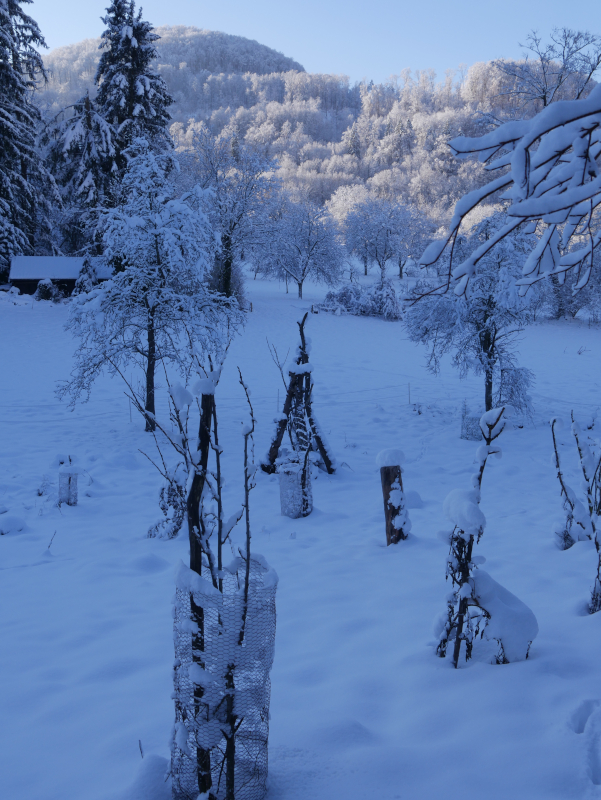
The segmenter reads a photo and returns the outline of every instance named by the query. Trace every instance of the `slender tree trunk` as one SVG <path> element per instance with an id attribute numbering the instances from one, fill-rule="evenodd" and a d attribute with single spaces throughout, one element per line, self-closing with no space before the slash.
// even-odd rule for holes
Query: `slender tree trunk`
<path id="1" fill-rule="evenodd" d="M 201 528 L 200 513 L 200 502 L 206 478 L 210 448 L 210 432 L 214 406 L 214 395 L 202 395 L 201 404 L 201 416 L 198 435 L 198 448 L 200 459 L 193 477 L 187 499 L 187 510 L 190 553 L 190 569 L 200 575 L 202 574 L 202 549 L 199 537 Z M 191 596 L 191 611 L 197 630 L 192 639 L 193 661 L 204 668 L 204 612 L 202 607 L 197 605 Z M 200 795 L 208 793 L 212 786 L 210 752 L 197 747 L 197 768 L 198 788 Z M 196 685 L 194 690 L 195 712 L 197 716 L 202 715 L 204 709 L 202 700 L 204 691 L 202 686 Z"/>
<path id="2" fill-rule="evenodd" d="M 225 296 L 230 298 L 232 295 L 232 281 L 233 257 L 231 237 L 229 235 L 225 235 L 222 240 L 223 248 L 223 262 L 222 285 L 222 291 Z"/>
<path id="3" fill-rule="evenodd" d="M 453 662 L 455 668 L 457 668 L 460 654 L 461 640 L 465 619 L 468 612 L 468 597 L 460 597 L 457 621 L 456 636 L 454 645 Z M 460 565 L 461 572 L 460 585 L 460 589 L 469 582 L 469 566 L 471 562 L 474 540 L 474 536 L 471 535 L 463 553 L 461 554 L 463 558 Z"/>
<path id="4" fill-rule="evenodd" d="M 147 432 L 154 432 L 156 428 L 155 417 L 155 378 L 156 356 L 156 348 L 154 318 L 154 311 L 149 309 L 147 328 L 148 349 L 147 354 L 146 381 L 146 396 L 145 411 L 147 412 L 145 430 Z"/>
<path id="5" fill-rule="evenodd" d="M 364 275 L 367 276 L 368 274 L 368 262 L 367 257 L 365 257 L 363 258 L 364 270 Z"/>
<path id="6" fill-rule="evenodd" d="M 303 286 L 302 282 L 298 282 L 298 298 L 301 299 L 302 299 L 302 292 Z"/>
<path id="7" fill-rule="evenodd" d="M 493 372 L 492 367 L 487 367 L 485 374 L 485 410 L 490 411 L 493 407 Z"/>

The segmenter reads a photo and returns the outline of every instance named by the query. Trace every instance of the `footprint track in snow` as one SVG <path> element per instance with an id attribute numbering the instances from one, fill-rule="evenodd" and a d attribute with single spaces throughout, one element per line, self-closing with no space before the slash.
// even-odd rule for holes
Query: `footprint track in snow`
<path id="1" fill-rule="evenodd" d="M 601 787 L 601 700 L 597 699 L 583 700 L 572 715 L 569 721 L 569 726 L 576 734 L 584 736 L 585 742 L 587 774 L 593 785 Z"/>

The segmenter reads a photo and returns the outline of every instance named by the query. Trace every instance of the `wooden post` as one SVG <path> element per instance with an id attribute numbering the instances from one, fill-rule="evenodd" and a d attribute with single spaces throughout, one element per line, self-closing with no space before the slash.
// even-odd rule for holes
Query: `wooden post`
<path id="1" fill-rule="evenodd" d="M 401 469 L 398 465 L 390 467 L 381 467 L 380 471 L 382 486 L 384 505 L 387 545 L 396 544 L 401 540 L 407 538 L 407 534 L 404 532 L 402 527 L 397 529 L 394 523 L 401 509 L 394 502 L 394 494 L 391 501 L 391 492 L 398 488 L 402 491 L 402 484 Z M 398 482 L 398 486 L 394 485 Z"/>
<path id="2" fill-rule="evenodd" d="M 411 526 L 407 513 L 403 491 L 401 463 L 405 460 L 402 451 L 395 449 L 388 449 L 379 453 L 376 459 L 376 463 L 380 468 L 380 472 L 383 496 L 387 545 L 395 544 L 402 540 L 407 539 Z"/>

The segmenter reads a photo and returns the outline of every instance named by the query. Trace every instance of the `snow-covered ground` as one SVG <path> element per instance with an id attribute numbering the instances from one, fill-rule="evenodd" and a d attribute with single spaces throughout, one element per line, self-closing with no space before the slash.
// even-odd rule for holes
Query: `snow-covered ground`
<path id="1" fill-rule="evenodd" d="M 522 341 L 520 363 L 536 372 L 534 421 L 502 435 L 503 460 L 491 460 L 484 475 L 482 508 L 489 522 L 477 552 L 487 557 L 486 570 L 535 611 L 540 630 L 528 661 L 499 667 L 474 660 L 456 671 L 433 654 L 432 620 L 445 610 L 447 548 L 436 533 L 449 526 L 441 506 L 451 488 L 469 489 L 476 444 L 459 439 L 461 401 L 476 405 L 484 392 L 479 378 L 461 381 L 447 363 L 438 378 L 423 369 L 424 351 L 406 340 L 401 323 L 321 314 L 309 317 L 315 385 L 314 408 L 340 465 L 335 476 L 320 473 L 313 486 L 315 511 L 303 520 L 280 517 L 277 478 L 260 473 L 252 499 L 253 545 L 279 572 L 276 656 L 272 676 L 269 800 L 431 800 L 542 800 L 601 797 L 601 616 L 584 613 L 597 562 L 593 545 L 586 541 L 565 552 L 556 547 L 552 528 L 561 511 L 548 419 L 573 409 L 586 422 L 599 406 L 601 331 L 579 322 L 546 323 L 530 328 Z M 54 396 L 55 382 L 69 374 L 74 343 L 63 329 L 68 307 L 0 295 L 0 412 L 0 527 L 11 531 L 0 538 L 0 797 L 10 800 L 166 800 L 171 794 L 165 779 L 172 714 L 172 602 L 175 564 L 187 558 L 186 536 L 170 541 L 145 538 L 149 526 L 158 520 L 159 475 L 139 451 L 154 455 L 154 443 L 129 407 L 120 382 L 102 378 L 89 403 L 69 412 Z M 296 319 L 325 293 L 308 285 L 302 302 L 273 283 L 249 280 L 247 293 L 254 307 L 242 336 L 232 346 L 217 395 L 231 508 L 241 503 L 241 421 L 248 416 L 235 369 L 240 366 L 252 392 L 258 422 L 257 455 L 266 449 L 285 391 L 268 351 L 266 337 L 284 353 L 297 345 Z M 386 549 L 377 452 L 392 446 L 405 451 L 405 488 L 422 496 L 422 507 L 409 509 L 413 527 L 409 540 Z M 57 507 L 58 464 L 70 455 L 80 469 L 79 505 Z M 568 425 L 561 434 L 566 473 L 575 488 L 581 484 Z"/>

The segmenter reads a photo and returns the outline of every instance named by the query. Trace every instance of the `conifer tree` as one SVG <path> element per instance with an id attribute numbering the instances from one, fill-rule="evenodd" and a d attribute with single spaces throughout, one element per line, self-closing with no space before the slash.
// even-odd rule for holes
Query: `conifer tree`
<path id="1" fill-rule="evenodd" d="M 35 252 L 37 240 L 48 233 L 49 201 L 52 197 L 52 182 L 41 161 L 36 148 L 36 137 L 39 113 L 31 101 L 36 78 L 45 75 L 42 58 L 35 48 L 46 45 L 36 22 L 22 11 L 21 4 L 32 0 L 0 0 L 0 278 L 6 277 L 12 256 L 20 253 L 31 254 Z"/>
<path id="2" fill-rule="evenodd" d="M 147 140 L 155 152 L 171 148 L 171 142 L 167 127 L 170 117 L 167 108 L 173 101 L 163 80 L 151 66 L 157 55 L 155 43 L 160 37 L 154 32 L 150 23 L 142 19 L 142 8 L 136 13 L 134 0 L 113 0 L 103 21 L 107 28 L 102 34 L 100 47 L 104 49 L 95 78 L 98 89 L 96 105 L 99 114 L 114 127 L 116 133 L 115 146 L 115 159 L 118 172 L 124 172 L 126 165 L 124 151 L 137 136 Z"/>
<path id="3" fill-rule="evenodd" d="M 101 243 L 97 228 L 99 209 L 106 205 L 110 193 L 115 161 L 115 129 L 98 112 L 95 104 L 87 94 L 72 106 L 62 111 L 46 132 L 45 140 L 49 145 L 47 163 L 58 185 L 62 200 L 62 208 L 57 227 L 61 237 L 59 246 L 64 253 L 100 255 Z"/>

